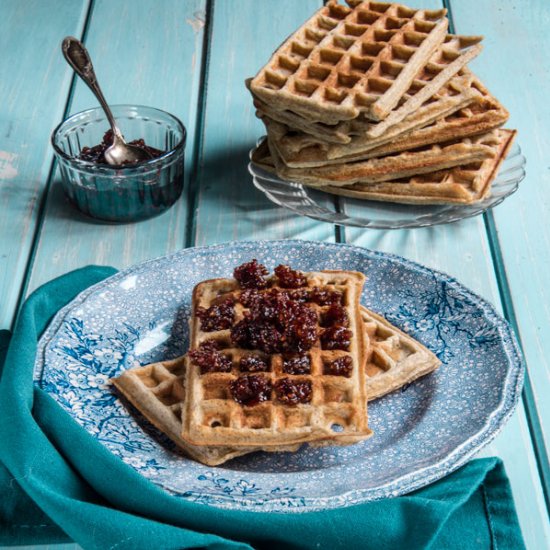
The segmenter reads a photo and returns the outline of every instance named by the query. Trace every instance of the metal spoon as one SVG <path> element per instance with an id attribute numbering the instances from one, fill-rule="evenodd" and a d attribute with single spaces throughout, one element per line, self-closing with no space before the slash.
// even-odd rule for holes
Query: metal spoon
<path id="1" fill-rule="evenodd" d="M 69 64 L 88 86 L 97 98 L 107 117 L 113 133 L 113 144 L 106 149 L 104 155 L 106 162 L 110 165 L 115 165 L 132 164 L 151 159 L 151 155 L 146 151 L 140 148 L 126 143 L 122 134 L 117 126 L 116 122 L 99 86 L 94 70 L 91 59 L 88 52 L 82 43 L 74 37 L 66 37 L 62 43 L 62 53 Z"/>

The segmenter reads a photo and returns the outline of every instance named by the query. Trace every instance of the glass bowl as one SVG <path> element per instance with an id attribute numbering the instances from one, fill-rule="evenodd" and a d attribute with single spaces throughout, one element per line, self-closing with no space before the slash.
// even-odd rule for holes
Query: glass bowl
<path id="1" fill-rule="evenodd" d="M 525 176 L 526 159 L 521 153 L 520 145 L 514 144 L 500 167 L 498 174 L 492 184 L 490 196 L 478 203 L 470 205 L 412 205 L 361 200 L 337 196 L 293 182 L 283 180 L 252 162 L 249 163 L 249 171 L 252 175 L 254 185 L 266 195 L 269 200 L 300 215 L 340 225 L 376 229 L 396 229 L 422 227 L 454 222 L 477 215 L 500 204 L 504 199 L 514 193 Z M 250 160 L 254 150 L 250 151 Z"/>
<path id="2" fill-rule="evenodd" d="M 184 151 L 186 139 L 186 129 L 180 120 L 167 112 L 150 107 L 130 105 L 116 105 L 111 108 L 126 141 L 143 138 L 147 145 L 165 151 L 160 157 L 133 166 L 117 167 L 81 160 L 77 158 L 83 147 L 92 147 L 102 142 L 104 133 L 110 128 L 103 110 L 99 107 L 77 113 L 61 123 L 53 132 L 51 140 L 60 169 L 62 186 L 70 202 L 86 215 L 109 222 L 131 222 L 158 215 L 174 204 L 181 194 L 184 184 Z"/>

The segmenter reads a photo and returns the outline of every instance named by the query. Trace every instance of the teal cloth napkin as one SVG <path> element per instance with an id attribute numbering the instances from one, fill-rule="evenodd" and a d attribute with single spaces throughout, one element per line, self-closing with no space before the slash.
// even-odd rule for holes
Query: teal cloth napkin
<path id="1" fill-rule="evenodd" d="M 510 487 L 502 463 L 496 458 L 474 460 L 444 479 L 408 495 L 335 510 L 292 514 L 220 510 L 170 495 L 144 478 L 112 454 L 82 428 L 46 393 L 32 384 L 32 374 L 38 338 L 57 311 L 84 289 L 114 273 L 112 268 L 87 267 L 54 280 L 32 294 L 23 307 L 11 339 L 5 330 L 0 336 L 0 359 L 6 355 L 0 381 L 0 545 L 67 541 L 69 537 L 87 549 L 162 549 L 189 548 L 228 549 L 238 548 L 347 549 L 458 548 L 462 550 L 483 548 L 514 549 L 524 548 Z"/>

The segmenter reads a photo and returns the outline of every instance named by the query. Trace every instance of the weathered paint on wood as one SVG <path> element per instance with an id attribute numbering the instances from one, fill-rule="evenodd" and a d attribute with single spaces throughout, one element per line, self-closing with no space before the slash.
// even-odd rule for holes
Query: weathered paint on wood
<path id="1" fill-rule="evenodd" d="M 65 271 L 93 262 L 121 267 L 183 247 L 187 225 L 193 229 L 194 243 L 203 244 L 239 239 L 273 238 L 334 239 L 334 227 L 298 217 L 275 207 L 253 188 L 246 170 L 247 152 L 263 131 L 242 80 L 255 73 L 279 42 L 320 5 L 320 1 L 240 2 L 238 11 L 233 2 L 218 1 L 214 3 L 205 90 L 200 90 L 200 69 L 205 53 L 202 46 L 205 3 L 164 0 L 161 11 L 153 0 L 116 3 L 98 0 L 91 12 L 87 42 L 109 101 L 144 103 L 179 114 L 189 129 L 187 176 L 194 176 L 190 197 L 196 197 L 196 210 L 188 221 L 186 200 L 159 218 L 128 226 L 111 226 L 88 223 L 66 205 L 57 184 L 52 186 L 29 280 L 31 289 Z M 528 177 L 519 193 L 494 211 L 504 263 L 532 377 L 541 418 L 550 420 L 541 397 L 549 393 L 543 366 L 547 366 L 548 293 L 543 275 L 549 270 L 548 230 L 544 223 L 548 195 L 542 187 L 548 176 L 544 159 L 548 148 L 548 112 L 543 97 L 549 76 L 543 47 L 550 12 L 542 0 L 534 0 L 529 11 L 509 3 L 461 1 L 451 5 L 459 32 L 486 34 L 486 50 L 477 63 L 480 75 L 512 112 L 512 125 L 520 129 L 520 143 L 528 156 Z M 17 187 L 5 188 L 0 176 L 0 213 L 10 213 L 0 219 L 0 328 L 9 324 L 23 280 L 37 217 L 36 199 L 46 183 L 52 156 L 47 141 L 52 126 L 61 118 L 68 94 L 70 76 L 56 48 L 63 35 L 80 33 L 86 10 L 84 4 L 74 2 L 55 11 L 49 5 L 35 23 L 23 22 L 41 46 L 41 65 L 60 78 L 39 79 L 28 68 L 39 64 L 20 46 L 27 68 L 0 60 L 0 98 L 7 92 L 16 110 L 11 118 L 0 117 L 0 133 L 5 121 L 14 123 L 0 135 L 0 150 L 18 154 L 15 166 L 11 156 L 0 156 L 0 175 L 13 174 L 12 165 L 19 173 Z M 339 233 L 350 243 L 400 254 L 449 273 L 497 305 L 506 288 L 496 276 L 493 258 L 495 235 L 488 235 L 482 217 L 449 226 L 398 232 L 347 230 Z M 523 531 L 529 548 L 545 548 L 550 537 L 541 486 L 524 407 L 520 407 L 501 434 L 482 454 L 502 456 L 510 476 Z M 0 7 L 9 19 L 0 17 L 0 45 L 13 45 L 19 27 L 30 10 L 11 0 Z M 44 144 L 29 155 L 24 149 L 31 124 L 45 113 L 50 119 L 36 130 L 44 133 Z M 69 109 L 73 112 L 96 104 L 87 89 L 79 82 Z M 111 45 L 119 49 L 120 62 L 104 63 Z M 432 8 L 441 6 L 437 0 L 413 3 Z M 190 161 L 197 147 L 200 163 L 194 167 Z M 508 73 L 518 88 L 509 86 Z M 7 69 L 12 81 L 2 78 Z M 199 107 L 204 93 L 204 114 Z"/>
<path id="2" fill-rule="evenodd" d="M 509 127 L 518 129 L 518 141 L 527 159 L 527 176 L 517 193 L 494 210 L 496 229 L 491 235 L 504 263 L 500 274 L 501 290 L 505 299 L 512 303 L 527 361 L 534 399 L 528 406 L 537 412 L 541 427 L 541 441 L 550 452 L 550 288 L 548 283 L 550 275 L 550 228 L 548 221 L 550 210 L 550 111 L 548 100 L 550 85 L 550 38 L 548 31 L 550 24 L 550 4 L 545 0 L 533 0 L 529 3 L 461 0 L 452 3 L 452 13 L 457 29 L 485 34 L 485 52 L 472 66 L 510 111 Z M 547 464 L 546 475 L 550 478 L 550 471 Z"/>
<path id="3" fill-rule="evenodd" d="M 86 41 L 106 98 L 112 103 L 132 103 L 154 106 L 175 114 L 184 122 L 188 131 L 186 154 L 186 176 L 188 180 L 191 169 L 195 139 L 205 16 L 205 2 L 201 0 L 181 2 L 177 0 L 164 0 L 161 10 L 155 0 L 142 0 L 130 2 L 111 2 L 107 0 L 98 0 L 94 5 Z M 111 225 L 91 222 L 82 216 L 67 203 L 60 188 L 57 174 L 46 207 L 45 218 L 32 269 L 29 290 L 60 274 L 87 264 L 104 264 L 121 268 L 149 258 L 169 253 L 184 246 L 187 209 L 185 196 L 171 209 L 158 217 L 135 224 Z M 98 103 L 82 81 L 78 80 L 70 109 L 71 114 L 94 106 Z"/>
<path id="4" fill-rule="evenodd" d="M 254 76 L 280 42 L 310 16 L 322 4 L 318 0 L 259 3 L 253 0 L 242 0 L 236 10 L 234 2 L 216 2 L 214 7 L 210 61 L 208 66 L 203 146 L 201 151 L 196 218 L 195 243 L 199 245 L 225 241 L 266 238 L 293 238 L 323 240 L 334 240 L 334 229 L 332 225 L 298 217 L 272 204 L 251 185 L 251 178 L 247 171 L 248 153 L 263 132 L 263 126 L 256 117 L 250 94 L 243 83 L 246 78 Z"/>
<path id="5" fill-rule="evenodd" d="M 1 100 L 0 115 L 0 328 L 11 327 L 33 241 L 44 191 L 47 182 L 53 155 L 49 144 L 50 132 L 64 114 L 72 73 L 59 54 L 58 43 L 66 34 L 81 35 L 88 4 L 87 0 L 67 2 L 56 0 L 47 3 L 40 0 L 30 0 L 24 3 L 17 0 L 3 0 L 0 9 L 0 96 Z"/>

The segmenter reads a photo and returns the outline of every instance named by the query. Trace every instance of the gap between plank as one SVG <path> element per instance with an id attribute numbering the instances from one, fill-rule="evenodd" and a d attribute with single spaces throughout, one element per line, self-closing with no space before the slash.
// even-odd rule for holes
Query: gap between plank
<path id="1" fill-rule="evenodd" d="M 522 396 L 531 438 L 533 443 L 537 465 L 542 484 L 543 492 L 547 509 L 550 510 L 550 472 L 549 459 L 545 444 L 539 415 L 537 409 L 528 369 L 526 367 Z M 484 216 L 484 221 L 494 268 L 499 290 L 499 294 L 505 317 L 512 327 L 517 337 L 523 354 L 523 347 L 508 280 L 493 213 L 488 211 Z"/>
<path id="2" fill-rule="evenodd" d="M 184 245 L 186 249 L 195 245 L 196 235 L 196 228 L 200 173 L 200 162 L 203 151 L 205 128 L 206 106 L 208 91 L 208 69 L 210 62 L 210 57 L 214 12 L 214 0 L 206 0 L 205 26 L 204 28 L 201 67 L 199 83 L 199 96 L 197 104 L 197 110 L 195 128 L 195 132 L 196 138 L 193 145 L 191 170 L 189 172 L 189 180 L 186 186 L 187 212 L 187 217 L 185 226 Z"/>
<path id="3" fill-rule="evenodd" d="M 531 381 L 528 370 L 516 315 L 501 248 L 494 218 L 492 211 L 486 211 L 483 216 L 494 271 L 504 316 L 515 332 L 525 363 L 525 370 L 524 387 L 522 393 L 522 400 L 526 414 L 528 427 L 533 447 L 536 462 L 547 510 L 550 511 L 550 468 L 549 459 L 542 432 L 540 420 L 536 406 Z M 451 0 L 442 0 L 443 6 L 448 10 L 449 32 L 456 33 L 451 4 Z"/>
<path id="4" fill-rule="evenodd" d="M 37 214 L 37 220 L 32 239 L 29 255 L 25 269 L 25 273 L 15 308 L 15 314 L 12 323 L 12 331 L 18 318 L 21 306 L 24 301 L 28 287 L 37 250 L 40 236 L 43 226 L 47 201 L 54 177 L 56 172 L 57 162 L 55 156 L 52 159 L 45 186 L 40 196 Z M 95 3 L 95 0 L 87 0 L 86 15 L 85 15 L 80 39 L 84 44 L 87 37 Z M 63 112 L 62 120 L 66 119 L 69 113 L 76 87 L 77 75 L 73 72 L 70 84 L 67 98 Z"/>

